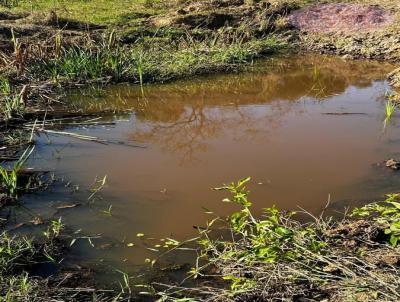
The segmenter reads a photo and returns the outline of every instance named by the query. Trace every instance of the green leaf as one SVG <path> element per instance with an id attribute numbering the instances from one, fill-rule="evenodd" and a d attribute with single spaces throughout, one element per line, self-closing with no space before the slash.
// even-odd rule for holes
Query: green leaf
<path id="1" fill-rule="evenodd" d="M 390 204 L 392 204 L 396 209 L 400 210 L 400 203 L 398 202 L 391 201 Z"/>
<path id="2" fill-rule="evenodd" d="M 251 180 L 251 177 L 248 177 L 244 178 L 238 181 L 237 187 L 241 187 L 245 184 Z"/>
<path id="3" fill-rule="evenodd" d="M 292 235 L 292 231 L 284 227 L 280 226 L 279 226 L 275 228 L 275 232 L 279 234 L 279 235 L 283 237 L 287 237 L 291 235 Z"/>
<path id="4" fill-rule="evenodd" d="M 396 247 L 398 242 L 400 238 L 399 236 L 392 234 L 390 238 L 390 242 L 393 247 Z"/>

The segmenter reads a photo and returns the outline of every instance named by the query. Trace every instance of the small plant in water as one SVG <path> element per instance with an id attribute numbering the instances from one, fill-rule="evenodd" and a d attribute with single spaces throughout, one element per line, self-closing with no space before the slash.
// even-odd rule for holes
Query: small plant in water
<path id="1" fill-rule="evenodd" d="M 386 119 L 390 119 L 394 113 L 396 108 L 395 102 L 390 98 L 389 98 L 385 105 L 385 111 Z"/>
<path id="2" fill-rule="evenodd" d="M 389 94 L 387 101 L 385 105 L 385 114 L 384 127 L 385 129 L 387 125 L 390 121 L 395 111 L 397 106 L 398 98 L 399 98 L 397 94 L 391 94 L 390 96 Z"/>
<path id="3" fill-rule="evenodd" d="M 52 220 L 49 226 L 46 231 L 43 232 L 43 234 L 47 239 L 51 239 L 56 238 L 60 235 L 61 230 L 64 228 L 64 224 L 62 222 L 61 216 L 58 220 Z"/>
<path id="4" fill-rule="evenodd" d="M 117 269 L 116 271 L 122 275 L 122 280 L 123 281 L 119 282 L 121 290 L 121 294 L 128 295 L 128 297 L 131 297 L 132 295 L 132 289 L 130 283 L 130 277 L 127 273 Z"/>
<path id="5" fill-rule="evenodd" d="M 0 167 L 0 188 L 2 192 L 11 198 L 17 198 L 18 180 L 18 174 L 29 157 L 32 152 L 33 152 L 33 147 L 25 150 L 20 158 L 13 166 L 10 170 L 1 166 Z"/>
<path id="6" fill-rule="evenodd" d="M 100 212 L 108 216 L 112 216 L 112 206 L 111 204 L 107 210 L 101 210 Z"/>

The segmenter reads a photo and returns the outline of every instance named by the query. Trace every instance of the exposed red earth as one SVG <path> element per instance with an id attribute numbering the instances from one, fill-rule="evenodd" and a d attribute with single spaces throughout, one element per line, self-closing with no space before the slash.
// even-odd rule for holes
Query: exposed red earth
<path id="1" fill-rule="evenodd" d="M 294 26 L 301 30 L 309 32 L 320 33 L 340 32 L 342 33 L 365 32 L 373 31 L 389 25 L 394 21 L 394 14 L 376 5 L 371 5 L 367 6 L 356 4 L 335 3 L 333 4 L 318 4 L 293 12 L 289 17 L 289 22 Z"/>

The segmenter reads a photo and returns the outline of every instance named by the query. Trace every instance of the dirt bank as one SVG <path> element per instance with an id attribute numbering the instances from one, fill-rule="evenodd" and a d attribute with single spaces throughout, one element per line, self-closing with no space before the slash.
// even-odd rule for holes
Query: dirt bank
<path id="1" fill-rule="evenodd" d="M 299 1 L 278 1 L 210 0 L 208 1 L 187 1 L 171 10 L 168 14 L 148 19 L 150 25 L 160 29 L 175 29 L 193 33 L 200 38 L 216 31 L 222 35 L 227 35 L 233 32 L 240 32 L 242 39 L 275 35 L 288 43 L 288 47 L 295 51 L 315 52 L 319 53 L 340 55 L 347 59 L 363 58 L 396 62 L 400 61 L 400 39 L 399 32 L 400 26 L 399 7 L 397 1 L 389 0 L 380 3 L 372 1 L 362 1 L 333 2 L 321 4 L 317 1 L 311 1 L 306 5 Z M 394 86 L 399 86 L 395 72 L 390 77 Z"/>
<path id="2" fill-rule="evenodd" d="M 386 1 L 382 2 L 382 7 L 371 1 L 364 1 L 360 4 L 346 3 L 336 3 L 312 5 L 292 13 L 289 17 L 290 24 L 294 26 L 296 31 L 295 35 L 300 47 L 304 51 L 314 51 L 320 53 L 340 55 L 347 59 L 367 58 L 368 59 L 385 60 L 395 62 L 400 62 L 399 9 L 396 1 Z M 394 87 L 399 87 L 399 69 L 390 74 L 389 80 Z"/>

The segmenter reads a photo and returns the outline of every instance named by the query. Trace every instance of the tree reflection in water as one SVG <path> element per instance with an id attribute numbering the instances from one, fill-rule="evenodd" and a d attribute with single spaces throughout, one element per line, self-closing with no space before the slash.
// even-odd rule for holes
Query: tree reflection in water
<path id="1" fill-rule="evenodd" d="M 323 101 L 342 93 L 351 86 L 366 87 L 393 68 L 390 64 L 367 61 L 347 61 L 325 56 L 296 56 L 285 59 L 272 60 L 258 64 L 252 68 L 252 72 L 232 75 L 204 77 L 190 81 L 182 81 L 169 84 L 145 86 L 144 95 L 138 86 L 119 86 L 109 88 L 99 97 L 88 91 L 89 96 L 83 99 L 72 96 L 73 104 L 85 111 L 110 111 L 133 110 L 136 118 L 135 128 L 129 136 L 132 140 L 158 144 L 164 151 L 180 155 L 182 165 L 198 160 L 196 155 L 209 150 L 209 141 L 228 134 L 239 140 L 245 137 L 253 141 L 260 137 L 267 140 L 273 130 L 281 126 L 288 114 L 303 114 L 306 107 L 301 106 L 301 100 Z"/>

